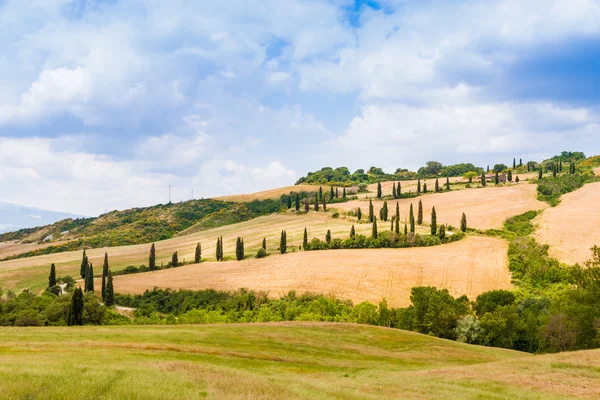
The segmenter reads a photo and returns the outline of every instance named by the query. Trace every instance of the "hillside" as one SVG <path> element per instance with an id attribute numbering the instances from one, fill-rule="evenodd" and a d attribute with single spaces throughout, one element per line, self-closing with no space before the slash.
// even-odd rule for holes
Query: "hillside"
<path id="1" fill-rule="evenodd" d="M 107 399 L 139 398 L 180 399 L 216 398 L 221 399 L 371 399 L 404 398 L 441 399 L 563 399 L 571 397 L 596 398 L 600 395 L 600 359 L 598 351 L 533 356 L 513 351 L 467 345 L 400 330 L 345 324 L 311 323 L 271 323 L 193 326 L 154 326 L 56 328 L 9 328 L 0 330 L 0 340 L 3 344 L 3 362 L 0 366 L 0 398 L 75 399 L 101 397 Z"/>

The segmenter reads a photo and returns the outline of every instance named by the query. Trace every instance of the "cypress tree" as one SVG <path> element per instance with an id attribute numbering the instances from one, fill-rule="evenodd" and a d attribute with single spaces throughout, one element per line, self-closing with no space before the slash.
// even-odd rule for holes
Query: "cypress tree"
<path id="1" fill-rule="evenodd" d="M 540 181 L 543 177 L 543 170 L 541 167 L 538 172 L 538 178 Z"/>
<path id="2" fill-rule="evenodd" d="M 427 193 L 427 185 L 425 181 L 423 184 L 423 193 Z"/>
<path id="3" fill-rule="evenodd" d="M 308 213 L 309 211 L 309 200 L 307 195 L 305 198 L 305 212 Z"/>
<path id="4" fill-rule="evenodd" d="M 287 208 L 289 211 L 292 207 L 292 202 L 291 198 L 292 196 L 291 193 L 288 197 L 287 195 Z"/>
<path id="5" fill-rule="evenodd" d="M 354 225 L 352 225 L 350 233 L 350 237 L 353 238 L 351 237 L 355 237 L 356 234 Z"/>
<path id="6" fill-rule="evenodd" d="M 522 167 L 523 163 L 522 165 L 522 158 L 520 158 L 519 165 L 519 167 Z"/>
<path id="7" fill-rule="evenodd" d="M 499 183 L 499 178 L 498 171 L 496 171 L 495 174 L 495 184 L 498 185 Z"/>
<path id="8" fill-rule="evenodd" d="M 446 190 L 449 191 L 450 191 L 450 185 L 449 178 L 447 175 L 446 184 Z"/>
<path id="9" fill-rule="evenodd" d="M 56 286 L 57 282 L 56 281 L 56 268 L 54 263 L 52 264 L 51 264 L 49 276 L 48 281 L 48 287 L 51 288 L 55 286 Z"/>
<path id="10" fill-rule="evenodd" d="M 419 200 L 418 209 L 417 219 L 417 223 L 418 225 L 422 225 L 423 221 L 423 207 L 422 202 L 423 201 Z"/>
<path id="11" fill-rule="evenodd" d="M 371 222 L 372 223 L 375 216 L 374 215 L 374 210 L 371 198 L 370 200 L 369 207 L 369 222 Z"/>
<path id="12" fill-rule="evenodd" d="M 399 208 L 399 204 L 397 201 L 396 206 L 395 225 L 395 233 L 399 235 L 400 233 L 400 215 Z"/>
<path id="13" fill-rule="evenodd" d="M 435 191 L 436 193 L 439 192 L 439 183 L 438 178 L 436 178 L 435 183 Z"/>
<path id="14" fill-rule="evenodd" d="M 513 169 L 516 169 L 516 158 L 513 158 Z"/>
<path id="15" fill-rule="evenodd" d="M 326 201 L 324 197 L 322 202 L 323 210 L 325 213 L 327 210 Z"/>
<path id="16" fill-rule="evenodd" d="M 149 255 L 149 269 L 151 270 L 155 270 L 156 268 L 156 253 L 155 246 L 154 242 L 151 246 L 151 247 Z"/>
<path id="17" fill-rule="evenodd" d="M 109 269 L 108 255 L 105 251 L 105 254 L 102 272 L 102 280 L 101 295 L 103 300 L 105 299 L 106 283 L 106 281 Z"/>
<path id="18" fill-rule="evenodd" d="M 373 219 L 372 231 L 372 235 L 373 239 L 377 239 L 378 238 L 378 234 L 376 218 Z"/>
<path id="19" fill-rule="evenodd" d="M 330 198 L 332 201 L 335 196 L 334 191 L 334 190 L 333 186 L 330 186 Z"/>
<path id="20" fill-rule="evenodd" d="M 390 227 L 390 231 L 393 232 L 394 232 L 394 224 L 395 216 L 392 216 L 390 219 L 390 223 L 391 223 Z"/>
<path id="21" fill-rule="evenodd" d="M 261 247 L 266 251 L 267 247 L 266 240 L 266 238 L 263 238 L 262 245 Z"/>
<path id="22" fill-rule="evenodd" d="M 347 195 L 346 191 L 346 187 L 344 185 L 343 190 L 343 199 L 346 199 Z"/>
<path id="23" fill-rule="evenodd" d="M 327 244 L 331 244 L 332 237 L 331 236 L 331 232 L 329 229 L 326 234 L 326 240 Z"/>
<path id="24" fill-rule="evenodd" d="M 442 240 L 445 239 L 446 236 L 445 231 L 445 225 L 442 224 L 439 229 L 439 235 L 438 235 Z"/>
<path id="25" fill-rule="evenodd" d="M 559 172 L 562 172 L 563 168 L 563 164 L 561 159 L 559 162 Z"/>
<path id="26" fill-rule="evenodd" d="M 287 234 L 285 230 L 282 230 L 281 234 L 280 243 L 280 252 L 281 254 L 285 254 L 287 250 Z"/>
<path id="27" fill-rule="evenodd" d="M 382 187 L 380 182 L 378 182 L 377 187 L 377 198 L 381 199 L 382 197 Z"/>
<path id="28" fill-rule="evenodd" d="M 300 198 L 298 193 L 295 193 L 295 207 L 296 211 L 299 211 L 300 207 Z"/>
<path id="29" fill-rule="evenodd" d="M 481 181 L 482 187 L 485 187 L 487 182 L 486 181 L 486 177 L 485 173 L 482 173 L 481 177 Z"/>
<path id="30" fill-rule="evenodd" d="M 82 260 L 80 268 L 80 275 L 82 279 L 86 279 L 85 278 L 87 274 L 87 270 L 89 265 L 89 261 L 86 252 L 86 251 L 84 248 Z"/>
<path id="31" fill-rule="evenodd" d="M 404 225 L 404 235 L 407 235 L 408 234 L 408 230 L 406 222 Z"/>
<path id="32" fill-rule="evenodd" d="M 357 219 L 360 221 L 362 218 L 362 212 L 360 206 L 357 211 Z"/>
<path id="33" fill-rule="evenodd" d="M 114 305 L 114 290 L 112 273 L 109 270 L 107 278 L 107 284 L 104 302 L 105 302 L 105 306 L 109 307 Z"/>
<path id="34" fill-rule="evenodd" d="M 509 182 L 512 182 L 513 178 L 512 180 L 512 170 L 509 170 L 508 173 L 507 178 Z"/>
<path id="35" fill-rule="evenodd" d="M 314 203 L 314 209 L 317 213 L 319 210 L 319 204 L 317 196 L 315 196 Z"/>
<path id="36" fill-rule="evenodd" d="M 553 167 L 553 177 L 556 178 L 557 174 L 557 170 L 558 168 L 556 164 L 553 164 L 552 169 Z"/>
<path id="37" fill-rule="evenodd" d="M 306 248 L 308 244 L 308 238 L 307 229 L 305 226 L 303 237 L 303 249 L 307 249 Z"/>
<path id="38" fill-rule="evenodd" d="M 172 267 L 175 268 L 179 266 L 178 259 L 178 255 L 177 251 L 173 253 L 171 263 Z"/>
<path id="39" fill-rule="evenodd" d="M 83 325 L 83 309 L 84 305 L 83 298 L 83 291 L 79 288 L 75 288 L 71 298 L 71 301 L 67 316 L 67 326 Z"/>
<path id="40" fill-rule="evenodd" d="M 487 165 L 487 171 L 485 172 L 489 173 L 490 169 L 489 165 Z"/>
<path id="41" fill-rule="evenodd" d="M 530 172 L 531 170 L 531 162 L 528 162 L 527 165 L 527 172 Z"/>
<path id="42" fill-rule="evenodd" d="M 221 250 L 222 246 L 220 236 L 217 240 L 216 249 L 216 259 L 217 261 L 221 261 Z"/>
<path id="43" fill-rule="evenodd" d="M 414 215 L 413 206 L 411 202 L 409 217 L 410 227 L 410 231 L 411 233 L 415 233 L 415 219 Z"/>
<path id="44" fill-rule="evenodd" d="M 319 189 L 318 197 L 320 201 L 323 197 L 323 191 L 321 186 Z"/>
<path id="45" fill-rule="evenodd" d="M 382 209 L 381 208 L 382 212 L 381 215 L 384 222 L 387 222 L 388 218 L 388 208 L 387 201 L 384 201 L 384 203 Z"/>
<path id="46" fill-rule="evenodd" d="M 195 250 L 195 254 L 194 261 L 196 264 L 201 262 L 201 244 L 199 243 L 198 242 Z"/>
<path id="47" fill-rule="evenodd" d="M 243 239 L 242 239 L 239 237 L 237 237 L 236 242 L 236 258 L 238 261 L 243 260 L 244 256 L 244 246 Z"/>
<path id="48" fill-rule="evenodd" d="M 431 217 L 431 235 L 436 235 L 437 233 L 437 218 L 436 214 L 435 207 L 432 208 Z"/>
<path id="49" fill-rule="evenodd" d="M 517 183 L 519 183 L 520 180 L 518 176 L 516 176 L 515 181 Z"/>
<path id="50" fill-rule="evenodd" d="M 421 183 L 420 178 L 418 178 L 417 189 L 417 194 L 421 193 Z"/>
<path id="51" fill-rule="evenodd" d="M 396 189 L 396 185 L 394 181 L 393 183 L 392 194 L 394 199 L 398 198 L 397 197 Z"/>
<path id="52" fill-rule="evenodd" d="M 467 228 L 467 219 L 465 213 L 462 214 L 461 223 L 461 230 L 462 232 L 466 232 Z"/>
<path id="53" fill-rule="evenodd" d="M 93 267 L 92 263 L 89 263 L 84 283 L 84 290 L 87 292 L 94 292 L 94 282 L 93 271 Z"/>
<path id="54" fill-rule="evenodd" d="M 397 198 L 401 198 L 401 184 L 398 180 L 397 185 L 396 192 L 397 194 Z"/>

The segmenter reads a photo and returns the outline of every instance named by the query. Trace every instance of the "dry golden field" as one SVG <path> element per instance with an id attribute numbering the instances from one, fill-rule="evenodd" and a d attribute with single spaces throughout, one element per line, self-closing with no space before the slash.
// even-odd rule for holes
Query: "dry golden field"
<path id="1" fill-rule="evenodd" d="M 538 241 L 550 245 L 550 253 L 561 261 L 570 264 L 581 263 L 589 259 L 591 255 L 590 248 L 595 245 L 600 245 L 600 183 L 590 183 L 574 192 L 563 195 L 561 202 L 558 206 L 547 209 L 533 221 L 538 226 L 535 235 Z"/>
<path id="2" fill-rule="evenodd" d="M 256 200 L 279 199 L 282 195 L 291 193 L 292 192 L 313 192 L 319 190 L 319 185 L 294 185 L 296 186 L 291 186 L 268 190 L 254 193 L 228 196 L 216 197 L 215 200 L 220 200 L 234 202 L 247 202 Z M 325 186 L 323 186 L 323 187 L 325 191 Z"/>
<path id="3" fill-rule="evenodd" d="M 536 185 L 524 183 L 512 185 L 495 187 L 477 188 L 440 193 L 427 194 L 416 198 L 398 200 L 400 207 L 400 217 L 402 222 L 408 220 L 410 204 L 413 204 L 416 218 L 418 202 L 422 199 L 424 212 L 424 222 L 429 223 L 432 209 L 435 205 L 438 224 L 448 224 L 459 227 L 463 211 L 466 215 L 469 227 L 478 229 L 501 228 L 504 221 L 508 218 L 532 210 L 538 210 L 547 208 L 548 204 L 536 200 Z M 360 207 L 364 216 L 368 213 L 369 200 L 358 200 L 332 205 L 339 209 L 348 210 L 355 210 Z M 376 215 L 379 215 L 379 211 L 383 205 L 383 201 L 373 200 L 374 207 Z M 390 216 L 395 213 L 396 200 L 389 200 L 388 204 Z"/>
<path id="4" fill-rule="evenodd" d="M 448 289 L 454 297 L 466 294 L 471 299 L 488 290 L 511 288 L 510 275 L 507 268 L 507 243 L 503 240 L 486 237 L 471 237 L 462 241 L 446 245 L 426 248 L 337 250 L 299 252 L 285 255 L 272 255 L 263 259 L 250 259 L 242 261 L 208 262 L 153 272 L 115 277 L 115 290 L 120 293 L 141 293 L 154 287 L 168 288 L 233 290 L 244 288 L 269 292 L 270 296 L 279 297 L 289 291 L 325 293 L 341 299 L 349 299 L 356 303 L 363 301 L 378 302 L 384 298 L 393 306 L 407 306 L 410 302 L 410 289 L 416 286 L 434 286 Z"/>

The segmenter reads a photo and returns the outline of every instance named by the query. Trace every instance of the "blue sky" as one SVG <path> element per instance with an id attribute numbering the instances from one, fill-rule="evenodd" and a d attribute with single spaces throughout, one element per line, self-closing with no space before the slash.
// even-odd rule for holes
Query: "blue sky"
<path id="1" fill-rule="evenodd" d="M 166 202 L 169 184 L 173 187 L 173 200 L 206 197 L 259 190 L 293 184 L 298 177 L 323 166 L 347 166 L 352 170 L 376 165 L 393 172 L 397 167 L 416 168 L 432 158 L 444 163 L 471 162 L 479 164 L 510 163 L 513 157 L 537 160 L 564 150 L 582 150 L 591 155 L 600 153 L 600 79 L 600 0 L 460 1 L 422 0 L 277 0 L 216 2 L 140 0 L 34 0 L 30 1 L 0 0 L 0 189 L 0 201 L 89 215 L 111 210 Z"/>

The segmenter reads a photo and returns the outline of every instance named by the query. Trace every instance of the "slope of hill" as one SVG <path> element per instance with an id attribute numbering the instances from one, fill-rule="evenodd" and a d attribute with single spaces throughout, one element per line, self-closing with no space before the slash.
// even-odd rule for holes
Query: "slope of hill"
<path id="1" fill-rule="evenodd" d="M 69 218 L 77 218 L 81 216 L 60 212 L 44 210 L 36 208 L 21 206 L 3 202 L 0 202 L 0 233 L 8 232 L 23 229 L 29 229 L 50 224 L 52 224 L 57 221 Z"/>
<path id="2" fill-rule="evenodd" d="M 102 397 L 108 399 L 136 398 L 185 399 L 213 398 L 224 399 L 380 399 L 385 398 L 460 399 L 532 399 L 597 398 L 600 394 L 600 351 L 592 351 L 542 356 L 534 356 L 513 351 L 467 345 L 400 330 L 356 325 L 317 323 L 270 323 L 193 326 L 148 326 L 59 328 L 9 328 L 0 330 L 0 340 L 3 344 L 3 362 L 0 366 L 0 398 L 55 398 L 68 399 Z"/>

